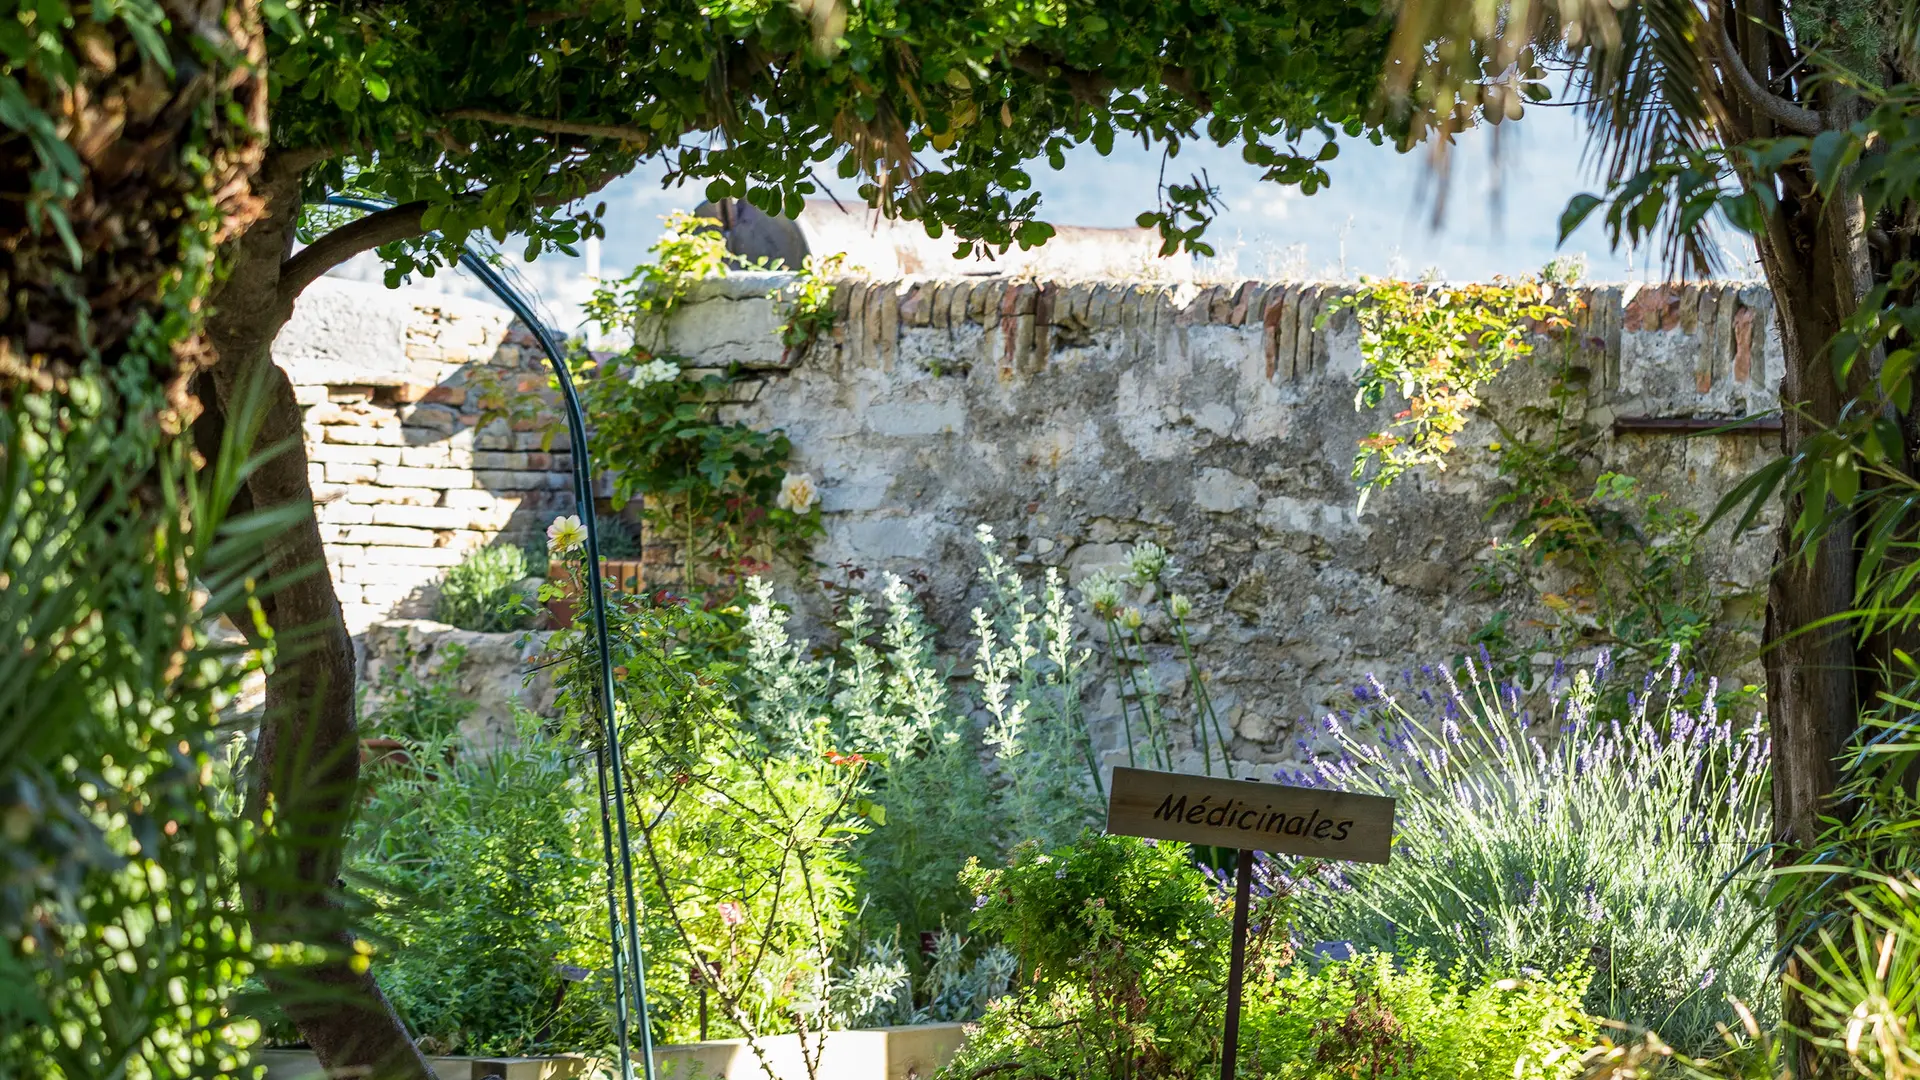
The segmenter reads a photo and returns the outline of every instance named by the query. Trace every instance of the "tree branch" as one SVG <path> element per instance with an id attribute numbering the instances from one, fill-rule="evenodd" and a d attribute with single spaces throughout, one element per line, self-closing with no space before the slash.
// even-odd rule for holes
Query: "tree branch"
<path id="1" fill-rule="evenodd" d="M 347 259 L 385 244 L 418 236 L 428 231 L 423 224 L 424 213 L 430 204 L 425 201 L 414 201 L 371 213 L 324 235 L 283 262 L 278 273 L 280 303 L 289 306 L 318 278 Z M 583 199 L 605 187 L 617 175 L 611 172 L 588 176 L 579 191 L 571 191 L 566 181 L 579 175 L 564 171 L 548 175 L 548 180 L 559 184 L 561 190 L 534 197 L 530 205 L 535 208 L 551 208 Z"/>
<path id="2" fill-rule="evenodd" d="M 1015 69 L 1043 80 L 1057 78 L 1065 82 L 1075 98 L 1083 103 L 1094 104 L 1104 102 L 1116 87 L 1112 80 L 1103 75 L 1068 66 L 1055 56 L 1030 46 L 1006 56 L 1008 63 Z M 1159 80 L 1161 85 L 1178 94 L 1202 112 L 1208 112 L 1212 109 L 1210 98 L 1196 87 L 1188 69 L 1175 65 L 1166 65 L 1160 69 Z"/>
<path id="3" fill-rule="evenodd" d="M 1043 81 L 1057 77 L 1066 83 L 1073 96 L 1084 103 L 1093 104 L 1104 102 L 1114 88 L 1112 81 L 1104 76 L 1067 67 L 1055 58 L 1033 47 L 1026 47 L 1008 55 L 1008 63 L 1016 69 Z"/>
<path id="4" fill-rule="evenodd" d="M 1755 110 L 1786 129 L 1802 135 L 1816 135 L 1823 129 L 1817 113 L 1774 93 L 1762 84 L 1747 68 L 1733 44 L 1722 19 L 1709 18 L 1716 36 L 1716 44 L 1721 56 L 1721 68 L 1732 75 L 1732 80 L 1742 95 Z"/>
<path id="5" fill-rule="evenodd" d="M 476 109 L 458 109 L 445 114 L 450 118 L 471 120 L 506 126 L 520 127 L 552 133 L 611 139 L 634 143 L 644 149 L 651 143 L 654 133 L 650 130 L 631 126 L 585 123 Z"/>
<path id="6" fill-rule="evenodd" d="M 385 244 L 419 235 L 425 231 L 422 220 L 429 203 L 423 200 L 403 204 L 367 215 L 328 233 L 285 261 L 280 268 L 279 289 L 282 301 L 289 304 L 317 279 L 329 270 L 352 257 Z"/>

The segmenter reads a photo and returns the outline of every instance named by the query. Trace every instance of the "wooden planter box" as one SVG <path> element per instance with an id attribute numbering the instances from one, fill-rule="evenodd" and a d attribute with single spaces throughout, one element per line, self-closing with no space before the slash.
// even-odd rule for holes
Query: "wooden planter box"
<path id="1" fill-rule="evenodd" d="M 600 562 L 601 576 L 611 594 L 637 594 L 645 590 L 641 559 L 612 559 L 602 558 Z M 570 627 L 577 612 L 586 608 L 582 599 L 570 594 L 547 601 L 545 605 L 549 629 L 564 629 Z M 559 560 L 552 560 L 549 566 L 548 577 L 550 581 L 565 581 L 569 565 Z"/>
<path id="2" fill-rule="evenodd" d="M 957 1022 L 827 1032 L 814 1048 L 820 1055 L 819 1077 L 834 1080 L 928 1080 L 948 1062 L 966 1039 L 966 1025 Z M 773 1071 L 771 1078 L 748 1040 L 735 1039 L 656 1047 L 653 1054 L 658 1080 L 809 1080 L 798 1035 L 786 1034 L 757 1040 Z M 436 1057 L 427 1059 L 437 1080 L 566 1080 L 585 1075 L 596 1062 L 579 1054 L 532 1058 Z M 265 1080 L 329 1080 L 313 1054 L 305 1050 L 256 1050 L 253 1063 L 266 1066 Z"/>
<path id="3" fill-rule="evenodd" d="M 829 1032 L 813 1048 L 820 1054 L 818 1076 L 835 1080 L 928 1080 L 951 1059 L 965 1040 L 967 1024 L 939 1023 Z M 766 1065 L 745 1038 L 656 1047 L 653 1054 L 658 1080 L 809 1080 L 798 1035 L 786 1034 L 756 1040 L 767 1059 Z"/>
<path id="4" fill-rule="evenodd" d="M 585 1075 L 594 1061 L 578 1054 L 549 1057 L 525 1058 L 501 1057 L 429 1057 L 428 1061 L 436 1080 L 565 1080 Z M 253 1053 L 253 1064 L 265 1066 L 265 1080 L 330 1080 L 313 1052 L 306 1050 L 260 1050 Z"/>

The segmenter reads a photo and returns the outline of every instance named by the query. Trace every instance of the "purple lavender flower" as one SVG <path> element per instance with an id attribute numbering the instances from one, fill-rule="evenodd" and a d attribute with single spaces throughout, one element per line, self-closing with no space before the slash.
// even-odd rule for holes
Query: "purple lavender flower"
<path id="1" fill-rule="evenodd" d="M 1367 677 L 1367 685 L 1378 701 L 1387 704 L 1392 705 L 1393 699 L 1384 686 L 1373 674 L 1369 673 Z"/>

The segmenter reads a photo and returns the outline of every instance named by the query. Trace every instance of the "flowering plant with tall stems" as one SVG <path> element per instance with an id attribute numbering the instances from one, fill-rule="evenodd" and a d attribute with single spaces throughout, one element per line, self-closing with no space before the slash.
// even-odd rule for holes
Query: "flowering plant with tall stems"
<path id="1" fill-rule="evenodd" d="M 1124 577 L 1102 570 L 1082 583 L 1082 594 L 1095 618 L 1103 622 L 1108 647 L 1120 684 L 1120 702 L 1129 766 L 1138 766 L 1133 714 L 1138 710 L 1150 765 L 1170 771 L 1175 766 L 1167 707 L 1150 664 L 1144 630 L 1146 619 L 1139 607 L 1125 603 L 1129 585 L 1155 597 L 1177 641 L 1193 703 L 1188 729 L 1206 775 L 1215 775 L 1215 754 L 1224 775 L 1232 779 L 1231 744 L 1208 689 L 1208 679 L 1196 656 L 1188 623 L 1194 608 L 1190 597 L 1162 588 L 1171 568 L 1170 553 L 1152 541 L 1140 541 L 1128 552 L 1128 572 Z"/>
<path id="2" fill-rule="evenodd" d="M 1776 1010 L 1767 949 L 1748 932 L 1772 916 L 1754 889 L 1757 855 L 1769 838 L 1769 744 L 1762 716 L 1740 725 L 1718 713 L 1713 679 L 1703 689 L 1672 660 L 1623 695 L 1602 692 L 1617 677 L 1604 657 L 1592 670 L 1556 671 L 1537 699 L 1490 674 L 1484 658 L 1464 663 L 1465 679 L 1443 666 L 1404 673 L 1392 688 L 1369 676 L 1352 710 L 1324 719 L 1335 752 L 1316 756 L 1307 769 L 1277 774 L 1282 781 L 1392 796 L 1398 800 L 1392 861 L 1385 865 L 1328 867 L 1281 860 L 1302 900 L 1298 909 L 1307 940 L 1344 940 L 1405 955 L 1426 954 L 1445 971 L 1490 978 L 1591 969 L 1587 1008 L 1599 1015 L 1653 1029 L 1683 1051 L 1723 1045 L 1716 1025 L 1740 1026 L 1729 996 L 1765 1016 Z"/>

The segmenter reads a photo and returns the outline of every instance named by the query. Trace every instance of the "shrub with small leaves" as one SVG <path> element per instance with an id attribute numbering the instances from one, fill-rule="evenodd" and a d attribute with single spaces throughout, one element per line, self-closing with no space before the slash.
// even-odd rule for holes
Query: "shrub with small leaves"
<path id="1" fill-rule="evenodd" d="M 509 544 L 477 549 L 447 573 L 434 604 L 435 619 L 467 631 L 500 632 L 523 630 L 532 627 L 535 610 L 527 580 L 537 576 L 536 568 L 524 549 Z"/>
<path id="2" fill-rule="evenodd" d="M 1277 1080 L 1317 1080 L 1327 1078 L 1422 1080 L 1509 1077 L 1519 1080 L 1558 1080 L 1578 1072 L 1581 1052 L 1594 1042 L 1594 1025 L 1581 1008 L 1587 975 L 1576 970 L 1556 977 L 1481 982 L 1440 975 L 1423 956 L 1401 965 L 1385 953 L 1375 953 L 1317 968 L 1298 963 L 1250 989 L 1243 1022 L 1241 1070 L 1247 1075 Z"/>

